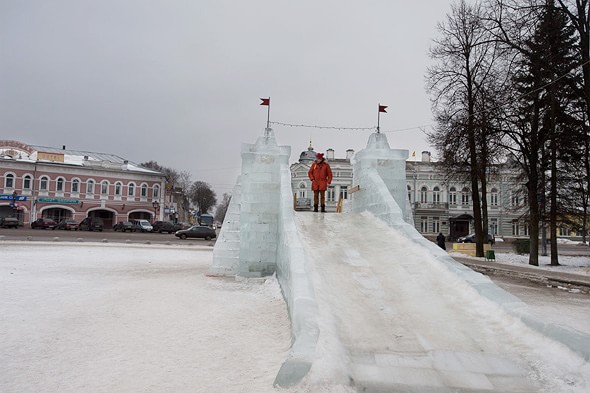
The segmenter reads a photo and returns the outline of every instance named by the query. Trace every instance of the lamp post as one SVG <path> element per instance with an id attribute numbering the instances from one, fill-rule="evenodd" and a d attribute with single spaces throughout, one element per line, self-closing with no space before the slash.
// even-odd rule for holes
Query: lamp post
<path id="1" fill-rule="evenodd" d="M 157 221 L 157 213 L 160 206 L 159 202 L 157 201 L 153 201 L 152 205 L 154 209 L 154 221 Z"/>

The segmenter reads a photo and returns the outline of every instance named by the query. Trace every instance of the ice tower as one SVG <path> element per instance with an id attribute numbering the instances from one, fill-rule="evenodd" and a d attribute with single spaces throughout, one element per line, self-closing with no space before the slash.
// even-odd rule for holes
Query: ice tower
<path id="1" fill-rule="evenodd" d="M 238 184 L 234 190 L 224 225 L 215 246 L 210 274 L 217 275 L 252 277 L 271 275 L 276 269 L 280 191 L 280 175 L 281 164 L 287 165 L 290 154 L 290 146 L 278 146 L 272 129 L 266 128 L 263 136 L 259 137 L 255 144 L 242 144 L 242 169 Z"/>
<path id="2" fill-rule="evenodd" d="M 360 191 L 354 194 L 352 200 L 352 208 L 353 212 L 369 211 L 386 222 L 393 223 L 397 218 L 401 218 L 407 223 L 412 223 L 412 213 L 407 194 L 406 175 L 406 161 L 409 156 L 409 150 L 391 149 L 385 135 L 377 132 L 370 135 L 366 148 L 356 153 L 352 160 L 353 168 L 353 186 L 360 186 Z"/>

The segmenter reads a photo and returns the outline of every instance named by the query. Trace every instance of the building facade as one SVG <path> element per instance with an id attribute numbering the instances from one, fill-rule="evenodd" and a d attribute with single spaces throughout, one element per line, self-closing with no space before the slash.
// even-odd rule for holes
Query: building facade
<path id="1" fill-rule="evenodd" d="M 406 165 L 406 180 L 409 200 L 416 229 L 427 238 L 435 238 L 440 231 L 451 240 L 474 232 L 473 225 L 473 209 L 470 186 L 459 181 L 447 180 L 436 162 L 431 161 L 431 153 L 424 151 L 420 161 L 407 160 Z M 516 178 L 515 173 L 508 164 L 495 166 L 489 180 L 487 200 L 488 208 L 488 232 L 496 236 L 508 238 L 528 236 L 528 224 L 526 220 L 526 192 Z M 325 155 L 332 168 L 334 179 L 326 194 L 328 211 L 335 211 L 340 197 L 344 200 L 350 198 L 349 191 L 352 186 L 352 166 L 350 160 L 354 154 L 354 150 L 347 150 L 345 158 L 335 158 L 333 149 L 328 149 Z M 306 174 L 313 162 L 316 153 L 311 145 L 306 151 L 302 152 L 298 162 L 291 165 L 292 189 L 298 206 L 302 209 L 307 209 L 307 203 L 300 203 L 299 200 L 313 198 L 310 181 Z"/>
<path id="2" fill-rule="evenodd" d="M 99 217 L 103 220 L 105 228 L 110 228 L 117 222 L 143 218 L 151 221 L 164 220 L 164 211 L 169 210 L 167 205 L 165 177 L 162 173 L 141 167 L 115 155 L 82 151 L 77 151 L 39 146 L 29 145 L 16 141 L 0 140 L 0 217 L 9 216 L 17 217 L 21 225 L 28 226 L 38 218 L 50 218 L 59 221 L 63 219 L 72 219 L 78 222 L 87 217 Z"/>

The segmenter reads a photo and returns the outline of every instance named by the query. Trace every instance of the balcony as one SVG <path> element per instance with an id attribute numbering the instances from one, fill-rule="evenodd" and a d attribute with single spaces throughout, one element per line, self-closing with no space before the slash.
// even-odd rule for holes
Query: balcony
<path id="1" fill-rule="evenodd" d="M 448 203 L 431 203 L 433 202 L 428 203 L 416 202 L 414 205 L 414 209 L 417 210 L 447 210 L 448 208 Z"/>

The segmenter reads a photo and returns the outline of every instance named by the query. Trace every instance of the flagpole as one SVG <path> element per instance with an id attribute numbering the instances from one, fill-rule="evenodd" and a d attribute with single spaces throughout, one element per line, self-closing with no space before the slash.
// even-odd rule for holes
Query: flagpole
<path id="1" fill-rule="evenodd" d="M 267 124 L 266 128 L 268 129 L 270 124 L 270 95 L 268 99 L 269 101 L 267 102 L 269 102 L 267 110 Z"/>
<path id="2" fill-rule="evenodd" d="M 377 129 L 377 133 L 380 133 L 380 120 L 381 106 L 379 102 L 378 107 L 378 118 Z"/>

